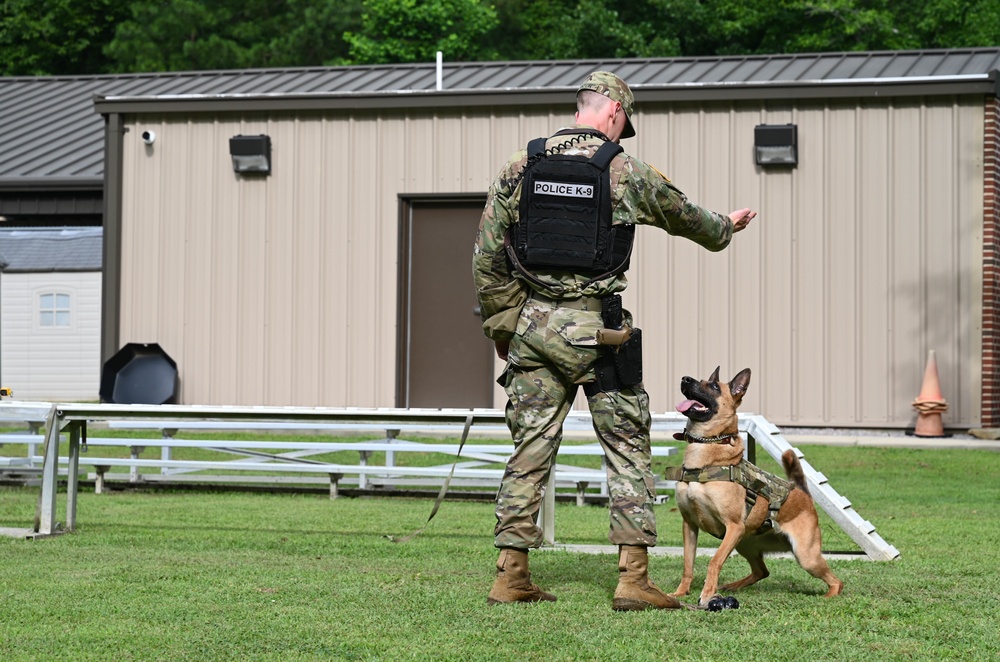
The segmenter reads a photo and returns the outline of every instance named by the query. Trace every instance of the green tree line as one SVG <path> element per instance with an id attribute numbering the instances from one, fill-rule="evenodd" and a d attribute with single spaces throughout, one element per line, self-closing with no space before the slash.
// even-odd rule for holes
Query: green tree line
<path id="1" fill-rule="evenodd" d="M 4 75 L 52 75 L 431 62 L 441 50 L 448 61 L 532 60 L 725 55 L 745 54 L 918 49 L 994 46 L 1000 44 L 1000 0 L 630 0 L 251 0 L 2 0 L 0 7 L 0 72 Z"/>

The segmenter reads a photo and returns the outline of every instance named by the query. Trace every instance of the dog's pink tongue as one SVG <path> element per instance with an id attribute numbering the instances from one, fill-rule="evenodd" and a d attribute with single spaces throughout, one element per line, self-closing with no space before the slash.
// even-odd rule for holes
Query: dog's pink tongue
<path id="1" fill-rule="evenodd" d="M 676 410 L 681 413 L 685 413 L 693 407 L 698 404 L 696 401 L 689 399 L 683 401 L 676 406 Z"/>

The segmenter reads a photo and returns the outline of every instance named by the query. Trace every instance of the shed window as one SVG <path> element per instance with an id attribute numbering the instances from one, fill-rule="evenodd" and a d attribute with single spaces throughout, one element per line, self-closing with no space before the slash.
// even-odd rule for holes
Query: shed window
<path id="1" fill-rule="evenodd" d="M 43 327 L 69 327 L 71 323 L 71 295 L 64 293 L 45 293 L 39 295 L 39 324 Z"/>

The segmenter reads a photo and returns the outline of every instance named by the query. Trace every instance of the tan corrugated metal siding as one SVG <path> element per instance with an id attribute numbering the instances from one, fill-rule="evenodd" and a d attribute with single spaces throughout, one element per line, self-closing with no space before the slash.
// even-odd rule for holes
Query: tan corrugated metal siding
<path id="1" fill-rule="evenodd" d="M 724 212 L 744 204 L 761 210 L 760 219 L 725 252 L 715 255 L 651 229 L 641 230 L 627 299 L 647 337 L 645 374 L 654 412 L 673 409 L 682 374 L 705 375 L 720 364 L 725 375 L 750 366 L 755 376 L 745 407 L 783 425 L 912 426 L 911 400 L 918 394 L 927 349 L 936 349 L 951 424 L 974 425 L 979 417 L 983 98 L 963 97 L 920 102 L 897 100 L 664 104 L 646 103 L 635 119 L 639 134 L 625 149 L 662 169 L 695 201 Z M 122 202 L 121 343 L 156 341 L 179 363 L 182 399 L 187 403 L 358 406 L 393 406 L 395 389 L 398 194 L 483 192 L 505 158 L 530 138 L 552 132 L 570 116 L 572 105 L 559 108 L 340 112 L 275 114 L 252 121 L 222 116 L 144 116 L 139 124 L 129 119 L 124 140 Z M 795 170 L 761 171 L 752 164 L 753 127 L 759 123 L 798 123 L 800 164 Z M 238 134 L 268 133 L 273 141 L 273 174 L 266 179 L 236 178 L 229 165 L 228 138 Z M 146 128 L 157 132 L 156 144 L 146 147 L 139 137 Z"/>
<path id="2" fill-rule="evenodd" d="M 190 403 L 355 406 L 394 406 L 395 387 L 398 193 L 485 191 L 495 169 L 520 142 L 521 124 L 533 125 L 528 133 L 545 132 L 554 121 L 544 117 L 522 122 L 516 115 L 495 119 L 467 119 L 459 111 L 439 117 L 428 113 L 371 113 L 283 116 L 257 122 L 222 119 L 188 120 L 147 116 L 124 135 L 120 343 L 157 341 L 180 365 L 182 401 Z M 273 173 L 267 178 L 237 178 L 230 165 L 227 142 L 232 135 L 268 133 L 273 141 Z M 498 131 L 497 152 L 481 147 L 482 137 Z M 139 135 L 148 128 L 158 135 L 152 147 L 144 144 Z"/>
<path id="3" fill-rule="evenodd" d="M 936 99 L 919 102 L 801 104 L 730 108 L 722 106 L 643 108 L 637 153 L 666 172 L 693 200 L 723 212 L 746 204 L 760 210 L 760 218 L 723 253 L 713 254 L 653 231 L 643 232 L 630 293 L 649 343 L 646 382 L 656 410 L 671 409 L 682 374 L 705 376 L 719 364 L 725 376 L 750 366 L 755 376 L 744 408 L 785 424 L 909 427 L 915 416 L 910 403 L 919 393 L 928 349 L 935 349 L 944 395 L 951 405 L 945 422 L 973 426 L 979 417 L 981 307 L 982 149 L 983 104 L 981 99 Z M 799 166 L 793 170 L 758 170 L 752 163 L 753 126 L 791 122 L 798 124 Z"/>

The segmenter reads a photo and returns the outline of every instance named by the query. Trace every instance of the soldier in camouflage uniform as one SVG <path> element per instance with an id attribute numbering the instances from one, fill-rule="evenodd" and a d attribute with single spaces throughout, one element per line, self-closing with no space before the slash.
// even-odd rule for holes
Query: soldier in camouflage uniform
<path id="1" fill-rule="evenodd" d="M 474 249 L 473 272 L 486 335 L 494 341 L 498 356 L 508 362 L 500 380 L 509 398 L 505 416 L 515 445 L 497 496 L 495 546 L 500 549 L 496 579 L 487 603 L 554 601 L 555 597 L 529 581 L 527 550 L 540 546 L 543 534 L 535 522 L 544 488 L 562 438 L 562 425 L 580 385 L 595 380 L 594 366 L 604 349 L 597 343 L 597 330 L 602 328 L 601 299 L 626 289 L 625 274 L 612 274 L 597 280 L 566 271 L 535 271 L 530 283 L 505 254 L 504 239 L 509 227 L 518 221 L 521 173 L 528 157 L 524 148 L 512 156 L 491 185 Z M 619 546 L 619 583 L 612 603 L 615 610 L 679 607 L 679 603 L 649 580 L 646 548 L 656 544 L 650 449 L 648 395 L 641 385 L 588 395 L 595 431 L 606 455 L 610 508 L 610 542 Z M 648 224 L 693 241 L 712 251 L 719 251 L 757 215 L 747 208 L 723 215 L 693 204 L 656 169 L 622 152 L 615 156 L 609 167 L 612 197 L 612 224 Z M 567 128 L 588 135 L 566 147 L 559 153 L 592 156 L 605 140 L 615 141 L 636 135 L 631 122 L 634 98 L 627 84 L 611 72 L 594 72 L 584 81 L 577 93 L 576 123 Z M 545 142 L 548 149 L 566 142 L 565 130 Z M 632 328 L 631 315 L 625 311 L 625 323 Z"/>

